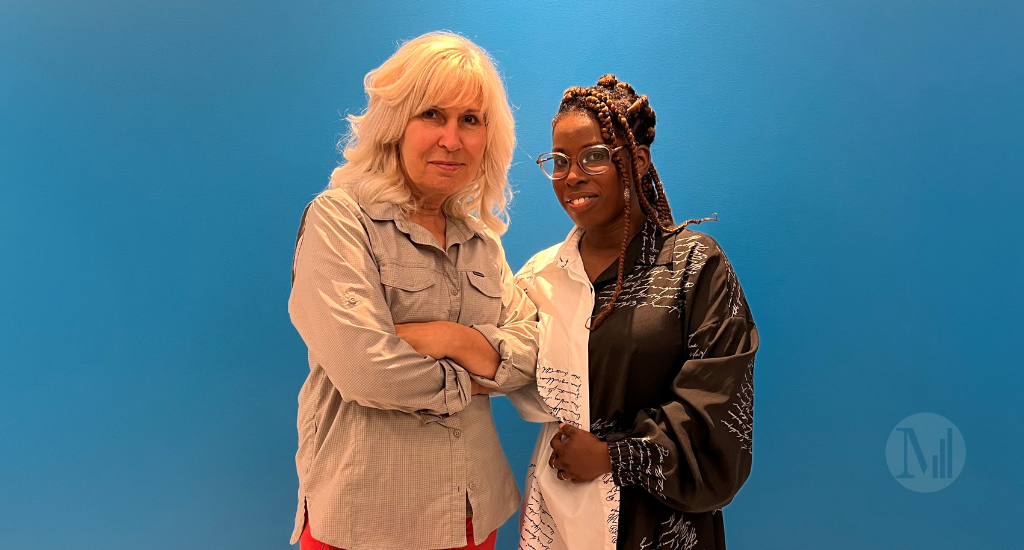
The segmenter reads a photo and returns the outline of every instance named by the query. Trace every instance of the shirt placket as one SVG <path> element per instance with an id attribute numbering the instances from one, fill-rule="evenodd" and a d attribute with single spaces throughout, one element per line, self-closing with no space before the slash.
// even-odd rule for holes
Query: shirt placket
<path id="1" fill-rule="evenodd" d="M 464 442 L 464 435 L 458 415 L 454 415 L 447 424 L 448 430 L 451 454 L 452 479 L 453 485 L 452 489 L 453 493 L 451 503 L 453 515 L 458 519 L 466 517 L 468 481 L 466 448 Z M 453 532 L 453 536 L 457 538 L 462 532 L 462 528 L 456 528 Z M 462 525 L 459 520 L 451 524 L 457 527 Z"/>
<path id="2" fill-rule="evenodd" d="M 461 307 L 461 295 L 462 291 L 460 278 L 457 270 L 454 264 L 447 256 L 443 261 L 444 265 L 444 272 L 445 284 L 449 294 L 449 299 L 448 320 L 452 322 L 457 322 Z"/>
<path id="3" fill-rule="evenodd" d="M 465 517 L 467 506 L 467 491 L 471 489 L 467 469 L 467 454 L 461 422 L 459 415 L 451 415 L 442 424 L 448 428 L 451 462 L 451 474 L 453 497 L 451 502 L 453 514 L 458 518 Z M 460 246 L 452 246 L 447 254 L 441 252 L 441 261 L 444 283 L 449 295 L 448 321 L 457 322 L 461 309 L 461 300 L 462 294 L 461 281 L 456 265 L 460 250 Z M 463 532 L 461 520 L 453 523 L 457 527 L 452 535 L 458 538 Z"/>

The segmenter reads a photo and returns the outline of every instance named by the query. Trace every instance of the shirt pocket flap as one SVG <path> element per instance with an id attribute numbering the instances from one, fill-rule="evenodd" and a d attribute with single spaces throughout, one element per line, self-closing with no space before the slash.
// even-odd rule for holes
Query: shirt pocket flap
<path id="1" fill-rule="evenodd" d="M 467 273 L 470 283 L 479 291 L 483 294 L 490 297 L 496 297 L 500 298 L 502 295 L 501 281 L 497 275 L 490 276 L 486 276 L 482 273 L 478 271 L 471 271 Z"/>
<path id="2" fill-rule="evenodd" d="M 380 267 L 380 280 L 383 285 L 409 291 L 419 291 L 424 290 L 434 285 L 436 281 L 436 277 L 435 273 L 432 269 L 421 267 L 409 267 L 392 264 L 382 264 Z"/>

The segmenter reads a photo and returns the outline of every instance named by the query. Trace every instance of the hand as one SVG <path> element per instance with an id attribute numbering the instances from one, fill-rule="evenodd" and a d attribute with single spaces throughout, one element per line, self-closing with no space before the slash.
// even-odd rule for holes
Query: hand
<path id="1" fill-rule="evenodd" d="M 434 322 L 413 323 L 395 324 L 396 335 L 408 343 L 419 353 L 437 360 L 448 356 L 444 345 L 449 341 L 450 333 L 445 321 L 436 321 Z"/>
<path id="2" fill-rule="evenodd" d="M 485 395 L 491 393 L 491 389 L 486 387 L 479 384 L 474 380 L 471 380 L 471 395 Z"/>
<path id="3" fill-rule="evenodd" d="M 553 450 L 549 463 L 550 467 L 558 470 L 557 477 L 561 479 L 579 483 L 590 481 L 604 474 L 611 472 L 611 462 L 607 444 L 594 435 L 564 422 L 553 436 L 550 443 Z"/>

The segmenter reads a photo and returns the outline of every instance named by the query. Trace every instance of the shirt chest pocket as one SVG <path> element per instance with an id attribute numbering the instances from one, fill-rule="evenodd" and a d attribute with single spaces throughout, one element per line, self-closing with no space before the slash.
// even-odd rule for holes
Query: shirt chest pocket
<path id="1" fill-rule="evenodd" d="M 463 294 L 462 306 L 459 317 L 459 322 L 464 325 L 483 324 L 497 325 L 500 319 L 501 310 L 502 286 L 499 273 L 495 270 L 484 270 L 469 270 L 462 272 L 463 280 L 468 280 L 468 285 L 463 285 L 466 290 Z"/>
<path id="2" fill-rule="evenodd" d="M 388 263 L 380 265 L 380 278 L 385 298 L 395 324 L 417 322 L 426 322 L 442 320 L 448 320 L 449 300 L 441 291 L 439 281 L 439 274 L 433 269 L 426 267 L 413 267 Z"/>

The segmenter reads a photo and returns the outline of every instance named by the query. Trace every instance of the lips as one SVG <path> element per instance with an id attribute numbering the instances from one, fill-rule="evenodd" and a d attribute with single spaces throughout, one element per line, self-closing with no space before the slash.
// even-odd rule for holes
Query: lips
<path id="1" fill-rule="evenodd" d="M 588 207 L 596 201 L 598 195 L 588 194 L 580 194 L 571 196 L 565 198 L 565 203 L 566 207 L 574 211 L 582 210 Z"/>
<path id="2" fill-rule="evenodd" d="M 464 165 L 461 163 L 453 162 L 437 161 L 433 161 L 429 163 L 446 172 L 452 172 L 456 171 Z"/>

